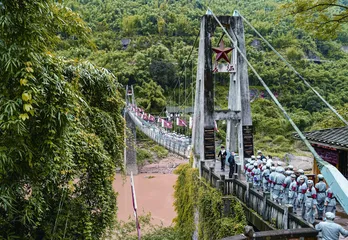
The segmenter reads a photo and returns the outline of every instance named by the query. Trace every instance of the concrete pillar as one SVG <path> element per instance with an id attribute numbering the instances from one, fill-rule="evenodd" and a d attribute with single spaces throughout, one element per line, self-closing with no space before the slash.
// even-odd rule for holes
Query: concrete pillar
<path id="1" fill-rule="evenodd" d="M 214 167 L 212 166 L 210 166 L 209 169 L 209 182 L 212 186 L 212 175 L 214 171 Z"/>
<path id="2" fill-rule="evenodd" d="M 138 174 L 138 168 L 136 160 L 136 126 L 134 122 L 132 120 L 128 113 L 126 113 L 125 116 L 126 123 L 127 133 L 125 137 L 126 145 L 125 157 L 126 163 L 126 172 L 128 176 L 132 171 L 134 175 Z"/>
<path id="3" fill-rule="evenodd" d="M 222 195 L 226 195 L 227 191 L 226 186 L 227 188 L 225 180 L 225 176 L 226 175 L 222 174 L 220 176 L 221 181 L 220 184 L 220 189 L 222 193 Z"/>
<path id="4" fill-rule="evenodd" d="M 264 192 L 263 195 L 263 205 L 262 214 L 262 218 L 265 220 L 270 220 L 268 219 L 267 208 L 267 199 L 270 199 L 270 192 Z"/>

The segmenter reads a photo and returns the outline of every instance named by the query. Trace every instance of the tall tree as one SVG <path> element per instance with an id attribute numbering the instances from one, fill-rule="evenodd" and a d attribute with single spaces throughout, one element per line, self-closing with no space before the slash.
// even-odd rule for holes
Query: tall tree
<path id="1" fill-rule="evenodd" d="M 0 13 L 0 128 L 0 239 L 99 239 L 111 225 L 116 212 L 116 196 L 111 187 L 116 166 L 121 166 L 120 155 L 122 151 L 123 123 L 120 109 L 123 104 L 118 91 L 118 85 L 114 76 L 106 70 L 97 68 L 90 64 L 64 61 L 49 53 L 60 38 L 57 34 L 76 39 L 86 39 L 89 30 L 81 19 L 75 13 L 52 0 L 7 0 L 1 2 Z"/>
<path id="2" fill-rule="evenodd" d="M 138 95 L 137 100 L 140 106 L 144 107 L 146 111 L 148 111 L 151 113 L 160 113 L 165 106 L 166 102 L 166 100 L 163 94 L 163 90 L 162 87 L 152 80 L 149 81 L 151 82 L 143 82 L 142 87 L 136 86 L 136 90 L 138 91 Z"/>
<path id="3" fill-rule="evenodd" d="M 325 39 L 334 38 L 337 36 L 338 32 L 342 30 L 342 26 L 348 23 L 348 1 L 344 0 L 296 0 L 291 3 L 284 5 L 286 11 L 290 11 L 295 17 L 296 23 L 303 28 L 312 32 L 317 36 Z"/>

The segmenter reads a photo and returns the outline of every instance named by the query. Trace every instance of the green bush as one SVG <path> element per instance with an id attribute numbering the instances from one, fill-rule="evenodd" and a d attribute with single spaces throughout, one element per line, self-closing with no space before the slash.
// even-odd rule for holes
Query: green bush
<path id="1" fill-rule="evenodd" d="M 144 165 L 145 161 L 145 160 L 149 160 L 152 159 L 152 155 L 148 150 L 140 148 L 137 148 L 136 153 L 137 151 L 137 164 L 141 166 L 142 165 Z"/>
<path id="2" fill-rule="evenodd" d="M 159 145 L 156 145 L 151 148 L 151 149 L 159 158 L 163 158 L 167 157 L 167 156 L 169 152 L 168 150 L 163 147 Z"/>

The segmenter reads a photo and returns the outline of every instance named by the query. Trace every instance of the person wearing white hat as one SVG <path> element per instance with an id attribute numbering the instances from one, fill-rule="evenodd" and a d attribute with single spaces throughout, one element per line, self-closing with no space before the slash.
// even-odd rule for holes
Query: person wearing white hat
<path id="1" fill-rule="evenodd" d="M 293 166 L 292 165 L 288 165 L 287 168 L 288 170 L 293 171 Z"/>
<path id="2" fill-rule="evenodd" d="M 314 216 L 317 203 L 317 194 L 316 190 L 313 185 L 313 181 L 312 180 L 308 180 L 308 187 L 305 194 L 305 200 L 306 214 L 305 219 L 306 219 L 308 223 L 313 224 L 315 219 Z"/>
<path id="3" fill-rule="evenodd" d="M 325 212 L 331 212 L 335 214 L 336 212 L 336 200 L 334 196 L 334 194 L 331 188 L 329 187 L 326 192 L 326 196 L 324 205 L 325 207 Z"/>
<path id="4" fill-rule="evenodd" d="M 253 179 L 251 175 L 252 169 L 253 171 L 255 161 L 251 161 L 248 167 L 247 172 L 248 172 L 247 175 L 247 182 L 253 182 Z"/>
<path id="5" fill-rule="evenodd" d="M 303 177 L 306 184 L 307 185 L 308 178 L 305 174 L 304 176 L 304 170 L 303 169 L 299 169 L 297 172 L 301 175 L 297 178 L 298 183 L 299 181 L 299 177 L 302 176 Z"/>
<path id="6" fill-rule="evenodd" d="M 280 192 L 285 179 L 285 177 L 283 173 L 284 172 L 284 168 L 280 167 L 278 167 L 277 166 L 276 171 L 277 172 L 274 179 L 274 186 L 272 196 L 273 200 L 279 204 L 281 204 L 283 196 L 283 193 Z"/>
<path id="7" fill-rule="evenodd" d="M 273 196 L 274 181 L 276 173 L 277 174 L 275 170 L 276 168 L 272 166 L 270 170 L 269 183 L 268 189 L 270 190 L 271 195 L 271 199 L 273 199 L 272 194 Z"/>
<path id="8" fill-rule="evenodd" d="M 301 214 L 302 218 L 305 218 L 305 214 L 304 197 L 305 199 L 304 194 L 305 194 L 307 189 L 307 185 L 303 176 L 299 176 L 297 183 L 298 185 L 298 190 L 297 195 L 296 206 L 294 207 L 294 211 L 296 214 L 296 209 L 299 208 L 301 208 L 302 209 Z"/>
<path id="9" fill-rule="evenodd" d="M 290 174 L 291 176 L 291 171 L 287 170 L 286 172 L 285 170 L 285 176 L 286 176 L 283 185 L 282 183 L 281 191 L 283 192 L 283 196 L 282 203 L 284 204 L 288 204 L 289 190 L 291 182 L 292 182 L 291 178 Z"/>
<path id="10" fill-rule="evenodd" d="M 261 172 L 259 168 L 257 163 L 255 161 L 254 166 L 254 168 L 253 168 L 251 173 L 253 185 L 254 188 L 258 190 L 260 189 L 260 182 Z"/>
<path id="11" fill-rule="evenodd" d="M 344 236 L 344 237 L 348 237 L 348 231 L 338 224 L 334 223 L 335 215 L 334 213 L 328 212 L 325 214 L 326 220 L 327 221 L 321 222 L 315 226 L 315 229 L 321 233 L 321 236 L 323 240 L 338 240 L 340 236 L 340 234 Z"/>
<path id="12" fill-rule="evenodd" d="M 264 192 L 268 192 L 269 190 L 269 183 L 268 185 L 270 172 L 271 164 L 269 163 L 266 164 L 266 169 L 263 171 L 261 177 L 262 175 L 262 187 Z"/>
<path id="13" fill-rule="evenodd" d="M 295 205 L 297 196 L 297 187 L 296 176 L 295 174 L 291 174 L 291 181 L 292 181 L 289 187 L 289 189 L 288 204 L 289 204 L 293 205 L 294 209 L 295 210 L 296 210 L 295 207 L 296 209 Z"/>
<path id="14" fill-rule="evenodd" d="M 315 187 L 317 191 L 317 207 L 318 219 L 322 220 L 323 216 L 324 208 L 325 207 L 324 204 L 326 196 L 326 190 L 327 186 L 325 182 L 322 180 L 324 180 L 324 176 L 322 174 L 318 174 L 317 176 L 319 181 L 320 182 L 316 183 Z"/>

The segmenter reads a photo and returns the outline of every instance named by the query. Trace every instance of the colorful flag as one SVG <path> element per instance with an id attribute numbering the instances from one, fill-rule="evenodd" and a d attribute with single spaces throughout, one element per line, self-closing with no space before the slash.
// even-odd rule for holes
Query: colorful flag
<path id="1" fill-rule="evenodd" d="M 149 114 L 148 120 L 152 122 L 155 122 L 155 117 L 153 115 Z"/>
<path id="2" fill-rule="evenodd" d="M 136 222 L 136 227 L 138 236 L 138 240 L 142 239 L 141 238 L 141 235 L 140 226 L 137 214 L 137 206 L 135 190 L 133 175 L 132 171 L 131 173 L 131 185 L 132 201 L 133 205 L 134 215 Z"/>
<path id="3" fill-rule="evenodd" d="M 179 126 L 183 126 L 187 127 L 187 126 L 186 122 L 182 119 L 179 118 L 179 116 L 176 120 L 176 125 Z"/>
<path id="4" fill-rule="evenodd" d="M 172 122 L 169 122 L 165 120 L 162 120 L 162 127 L 171 129 L 172 127 Z"/>
<path id="5" fill-rule="evenodd" d="M 144 120 L 148 120 L 147 112 L 146 114 L 145 111 L 142 115 L 142 117 Z"/>

